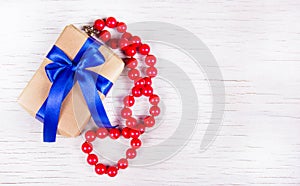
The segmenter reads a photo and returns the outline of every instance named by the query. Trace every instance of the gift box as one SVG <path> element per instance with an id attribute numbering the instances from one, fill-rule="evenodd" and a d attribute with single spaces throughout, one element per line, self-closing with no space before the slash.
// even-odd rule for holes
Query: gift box
<path id="1" fill-rule="evenodd" d="M 59 113 L 57 132 L 63 136 L 74 137 L 79 135 L 91 117 L 91 106 L 88 106 L 86 100 L 90 90 L 92 93 L 95 87 L 87 87 L 86 84 L 84 89 L 79 82 L 90 81 L 94 78 L 83 76 L 88 80 L 79 80 L 72 83 L 74 84 L 65 85 L 63 84 L 71 79 L 70 74 L 77 70 L 79 73 L 87 72 L 93 75 L 99 75 L 95 81 L 95 85 L 98 90 L 102 90 L 97 93 L 101 98 L 100 102 L 104 99 L 111 86 L 117 79 L 124 67 L 123 61 L 115 54 L 111 50 L 72 25 L 68 25 L 63 31 L 57 40 L 55 44 L 45 59 L 21 94 L 18 100 L 19 104 L 33 116 L 43 122 L 46 117 L 51 120 L 51 116 L 45 116 L 45 112 L 51 110 L 52 102 L 62 99 L 63 101 L 61 105 L 60 111 L 55 111 Z M 102 64 L 95 66 L 89 65 L 90 61 L 94 63 L 95 56 L 101 59 L 101 53 L 105 60 Z M 67 65 L 69 72 L 65 72 L 66 80 L 64 81 L 62 75 L 61 71 L 63 65 Z M 67 90 L 58 93 L 60 96 L 50 98 L 50 93 L 55 93 L 61 89 L 59 86 L 63 87 Z M 64 63 L 69 63 L 77 61 L 78 66 L 74 65 L 71 69 L 69 64 Z M 78 71 L 78 68 L 85 65 L 86 69 Z M 62 62 L 61 63 L 61 58 L 69 58 Z M 56 87 L 56 92 L 53 87 L 58 85 L 56 84 L 62 84 Z M 90 48 L 95 49 L 98 51 L 89 50 Z M 53 58 L 58 62 L 54 64 Z M 76 74 L 75 72 L 72 77 L 75 78 Z M 100 51 L 100 55 L 96 54 Z M 67 68 L 63 67 L 63 71 Z M 54 82 L 56 81 L 60 81 L 60 83 Z M 52 117 L 56 117 L 54 113 Z M 54 73 L 53 69 L 57 70 Z"/>

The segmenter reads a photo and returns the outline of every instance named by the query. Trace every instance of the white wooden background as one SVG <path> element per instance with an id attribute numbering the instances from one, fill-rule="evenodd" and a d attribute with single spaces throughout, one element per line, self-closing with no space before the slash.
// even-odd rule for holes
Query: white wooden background
<path id="1" fill-rule="evenodd" d="M 0 138 L 0 184 L 39 185 L 208 185 L 300 185 L 300 23 L 300 0 L 268 0 L 260 1 L 240 0 L 234 1 L 158 0 L 136 1 L 131 0 L 89 1 L 70 0 L 62 1 L 55 0 L 33 1 L 9 1 L 1 0 L 0 5 L 0 18 L 1 22 L 0 37 L 0 111 L 1 117 Z M 223 125 L 214 143 L 204 152 L 199 150 L 201 140 L 206 129 L 205 124 L 209 117 L 210 102 L 209 87 L 200 82 L 202 88 L 198 90 L 200 111 L 204 113 L 197 128 L 188 144 L 177 154 L 169 159 L 150 166 L 134 166 L 125 171 L 120 172 L 116 179 L 105 176 L 97 176 L 85 161 L 85 156 L 80 150 L 82 137 L 71 139 L 59 137 L 55 144 L 41 143 L 42 125 L 30 116 L 16 103 L 17 97 L 30 79 L 64 26 L 71 23 L 81 25 L 100 17 L 114 16 L 118 19 L 130 23 L 141 21 L 158 21 L 174 23 L 189 30 L 198 36 L 209 48 L 217 60 L 223 75 L 226 91 L 226 109 Z M 176 124 L 163 122 L 157 131 L 148 133 L 143 140 L 156 145 L 172 134 Z M 177 114 L 168 108 L 168 104 L 177 104 L 176 94 L 174 88 L 166 86 L 168 90 L 162 89 L 156 81 L 160 93 L 165 96 L 166 114 L 166 121 L 176 118 Z M 153 50 L 164 56 L 169 55 L 176 59 L 176 53 L 163 46 L 154 46 Z M 194 68 L 189 68 L 189 63 L 180 64 L 195 79 L 203 80 L 203 74 L 192 73 Z M 110 102 L 108 97 L 107 104 L 109 108 Z"/>

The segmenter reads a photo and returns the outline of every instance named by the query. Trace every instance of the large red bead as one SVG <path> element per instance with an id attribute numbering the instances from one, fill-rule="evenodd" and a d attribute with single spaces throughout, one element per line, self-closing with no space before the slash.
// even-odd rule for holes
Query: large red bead
<path id="1" fill-rule="evenodd" d="M 133 138 L 130 143 L 132 147 L 132 148 L 136 149 L 140 148 L 142 144 L 141 140 L 137 138 Z"/>
<path id="2" fill-rule="evenodd" d="M 151 86 L 147 85 L 145 85 L 142 89 L 142 93 L 143 95 L 148 97 L 149 96 L 153 94 L 153 88 Z"/>
<path id="3" fill-rule="evenodd" d="M 106 166 L 104 164 L 98 163 L 100 164 L 96 164 L 95 168 L 95 172 L 100 175 L 102 175 L 106 173 Z"/>
<path id="4" fill-rule="evenodd" d="M 157 69 L 154 67 L 149 67 L 146 69 L 146 73 L 149 77 L 153 77 L 157 76 Z"/>
<path id="5" fill-rule="evenodd" d="M 119 33 L 123 33 L 126 32 L 127 28 L 127 26 L 124 22 L 120 22 L 118 23 L 117 24 L 117 30 Z"/>
<path id="6" fill-rule="evenodd" d="M 140 73 L 139 70 L 135 69 L 132 69 L 128 71 L 128 77 L 132 80 L 134 80 L 140 77 Z"/>
<path id="7" fill-rule="evenodd" d="M 128 166 L 128 160 L 124 158 L 123 158 L 119 160 L 118 163 L 118 167 L 121 169 L 126 169 Z"/>
<path id="8" fill-rule="evenodd" d="M 107 135 L 108 137 L 109 131 L 105 128 L 98 128 L 96 134 L 98 138 L 102 139 L 106 137 Z"/>
<path id="9" fill-rule="evenodd" d="M 151 86 L 152 85 L 152 81 L 150 77 L 144 77 L 145 85 L 147 85 Z"/>
<path id="10" fill-rule="evenodd" d="M 106 19 L 105 23 L 106 21 L 106 26 L 110 28 L 113 28 L 117 26 L 117 22 L 115 18 L 113 17 L 110 17 L 106 18 Z"/>
<path id="11" fill-rule="evenodd" d="M 143 134 L 145 131 L 145 127 L 147 127 L 143 124 L 138 124 L 136 128 L 140 133 L 141 134 Z"/>
<path id="12" fill-rule="evenodd" d="M 151 95 L 149 98 L 149 102 L 153 105 L 158 105 L 158 104 L 160 100 L 159 96 L 155 94 Z"/>
<path id="13" fill-rule="evenodd" d="M 131 109 L 127 108 L 123 108 L 121 111 L 121 117 L 125 119 L 129 117 L 131 117 L 132 113 Z"/>
<path id="14" fill-rule="evenodd" d="M 119 43 L 118 43 L 120 48 L 123 50 L 128 46 L 129 46 L 129 41 L 127 39 L 123 38 L 122 37 L 119 41 Z"/>
<path id="15" fill-rule="evenodd" d="M 136 119 L 132 117 L 128 117 L 126 121 L 126 126 L 130 128 L 132 128 L 137 125 L 137 120 Z"/>
<path id="16" fill-rule="evenodd" d="M 138 97 L 142 96 L 142 92 L 140 88 L 140 87 L 135 86 L 135 87 L 132 88 L 132 94 L 134 97 Z"/>
<path id="17" fill-rule="evenodd" d="M 140 87 L 143 88 L 145 84 L 145 82 L 144 78 L 138 78 L 136 79 L 135 80 L 135 85 L 136 87 Z"/>
<path id="18" fill-rule="evenodd" d="M 127 139 L 130 138 L 130 131 L 131 129 L 127 127 L 126 127 L 122 129 L 122 136 Z"/>
<path id="19" fill-rule="evenodd" d="M 92 152 L 93 151 L 93 147 L 91 143 L 87 142 L 85 142 L 83 143 L 81 148 L 83 152 L 88 154 Z"/>
<path id="20" fill-rule="evenodd" d="M 137 67 L 138 63 L 138 61 L 134 58 L 126 58 L 125 61 L 125 63 L 128 68 L 132 68 L 132 69 Z"/>
<path id="21" fill-rule="evenodd" d="M 99 38 L 104 42 L 106 42 L 110 40 L 111 36 L 110 32 L 106 30 L 105 30 L 101 31 L 101 33 L 99 34 Z"/>
<path id="22" fill-rule="evenodd" d="M 145 63 L 149 66 L 154 66 L 156 63 L 156 57 L 153 55 L 147 55 L 145 59 Z"/>
<path id="23" fill-rule="evenodd" d="M 144 119 L 144 123 L 146 126 L 147 127 L 153 127 L 155 124 L 155 119 L 151 116 L 146 116 Z"/>
<path id="24" fill-rule="evenodd" d="M 104 29 L 105 25 L 105 22 L 101 19 L 97 19 L 94 23 L 94 27 L 95 29 L 100 31 Z"/>
<path id="25" fill-rule="evenodd" d="M 107 172 L 108 176 L 113 177 L 117 175 L 118 171 L 117 167 L 113 166 L 109 166 L 111 167 L 108 167 Z"/>
<path id="26" fill-rule="evenodd" d="M 121 133 L 119 129 L 114 128 L 110 129 L 109 133 L 110 131 L 109 136 L 113 139 L 118 139 L 119 138 Z"/>
<path id="27" fill-rule="evenodd" d="M 140 131 L 133 129 L 131 129 L 130 132 L 130 137 L 133 138 L 138 138 L 140 135 Z"/>
<path id="28" fill-rule="evenodd" d="M 96 138 L 96 133 L 94 131 L 90 130 L 86 132 L 85 135 L 86 141 L 91 142 L 95 140 Z"/>
<path id="29" fill-rule="evenodd" d="M 118 39 L 114 38 L 110 40 L 109 41 L 109 46 L 113 49 L 117 49 L 118 47 Z"/>
<path id="30" fill-rule="evenodd" d="M 123 102 L 125 106 L 130 107 L 134 105 L 135 101 L 134 96 L 129 95 L 125 97 L 124 96 Z"/>
<path id="31" fill-rule="evenodd" d="M 137 154 L 135 149 L 131 148 L 129 148 L 126 152 L 126 156 L 128 159 L 132 159 L 136 157 L 136 153 Z"/>
<path id="32" fill-rule="evenodd" d="M 96 165 L 98 161 L 98 157 L 94 154 L 89 154 L 87 158 L 87 160 L 88 164 L 92 165 Z"/>
<path id="33" fill-rule="evenodd" d="M 132 34 L 128 32 L 126 32 L 120 37 L 128 40 L 130 40 L 130 39 L 132 36 Z"/>
<path id="34" fill-rule="evenodd" d="M 136 47 L 139 47 L 141 45 L 141 41 L 140 37 L 136 36 L 132 36 L 130 39 L 130 44 L 131 44 Z"/>
<path id="35" fill-rule="evenodd" d="M 136 53 L 136 48 L 132 46 L 129 46 L 125 48 L 125 54 L 128 56 L 133 57 Z"/>
<path id="36" fill-rule="evenodd" d="M 148 55 L 150 51 L 150 49 L 149 45 L 145 44 L 141 44 L 141 46 L 139 48 L 139 53 L 143 55 Z"/>
<path id="37" fill-rule="evenodd" d="M 149 111 L 151 112 L 149 113 L 153 116 L 158 116 L 160 113 L 160 108 L 157 106 L 152 106 Z"/>

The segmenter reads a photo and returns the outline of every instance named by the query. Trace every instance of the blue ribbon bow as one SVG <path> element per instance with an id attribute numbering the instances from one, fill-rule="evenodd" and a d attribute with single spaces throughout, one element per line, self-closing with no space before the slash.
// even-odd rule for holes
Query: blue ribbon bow
<path id="1" fill-rule="evenodd" d="M 104 107 L 97 90 L 106 95 L 112 86 L 114 84 L 104 77 L 94 72 L 86 69 L 88 68 L 102 65 L 105 61 L 104 57 L 97 49 L 102 45 L 92 38 L 88 38 L 75 57 L 73 61 L 58 47 L 54 45 L 46 57 L 54 63 L 48 64 L 45 69 L 47 75 L 52 84 L 47 98 L 37 113 L 35 117 L 44 123 L 43 136 L 44 142 L 53 142 L 55 141 L 61 107 L 64 100 L 76 82 L 78 82 L 83 95 L 93 119 L 99 127 L 103 126 L 110 129 L 112 127 L 105 111 Z"/>

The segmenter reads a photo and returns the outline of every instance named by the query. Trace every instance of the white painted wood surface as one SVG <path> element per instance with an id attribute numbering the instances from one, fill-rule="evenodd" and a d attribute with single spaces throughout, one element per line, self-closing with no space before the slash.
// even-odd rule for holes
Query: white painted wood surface
<path id="1" fill-rule="evenodd" d="M 229 1 L 198 1 L 194 0 L 182 1 L 159 0 L 137 1 L 130 0 L 126 1 L 117 0 L 107 1 L 15 1 L 0 1 L 1 28 L 0 33 L 0 89 L 1 138 L 0 143 L 0 184 L 39 185 L 188 185 L 300 185 L 300 45 L 300 1 L 290 0 L 281 0 L 249 1 L 245 0 Z M 169 159 L 150 166 L 131 166 L 128 170 L 120 172 L 116 179 L 105 176 L 97 176 L 85 161 L 85 156 L 80 150 L 82 137 L 71 139 L 59 137 L 55 144 L 41 143 L 42 125 L 23 110 L 16 102 L 18 95 L 28 82 L 64 26 L 71 23 L 82 25 L 98 18 L 112 15 L 128 23 L 143 21 L 156 21 L 169 22 L 188 29 L 199 37 L 209 48 L 215 57 L 223 74 L 226 92 L 226 109 L 223 125 L 214 143 L 204 152 L 199 149 L 211 108 L 209 88 L 206 84 L 204 75 L 193 70 L 192 63 L 177 63 L 190 74 L 196 86 L 200 87 L 198 91 L 200 110 L 202 114 L 197 128 L 188 144 L 178 153 Z M 143 139 L 147 145 L 159 144 L 171 135 L 176 127 L 178 112 L 173 106 L 179 104 L 174 87 L 164 85 L 157 80 L 157 89 L 164 99 L 166 109 L 165 120 L 157 130 L 148 133 Z M 176 61 L 182 58 L 179 54 L 166 46 L 154 45 L 152 49 L 160 55 L 169 56 Z M 107 108 L 111 106 L 111 96 L 106 101 Z M 109 116 L 116 119 L 119 113 L 113 113 Z M 119 91 L 121 86 L 124 73 L 119 82 Z M 139 159 L 144 157 L 141 151 Z"/>

